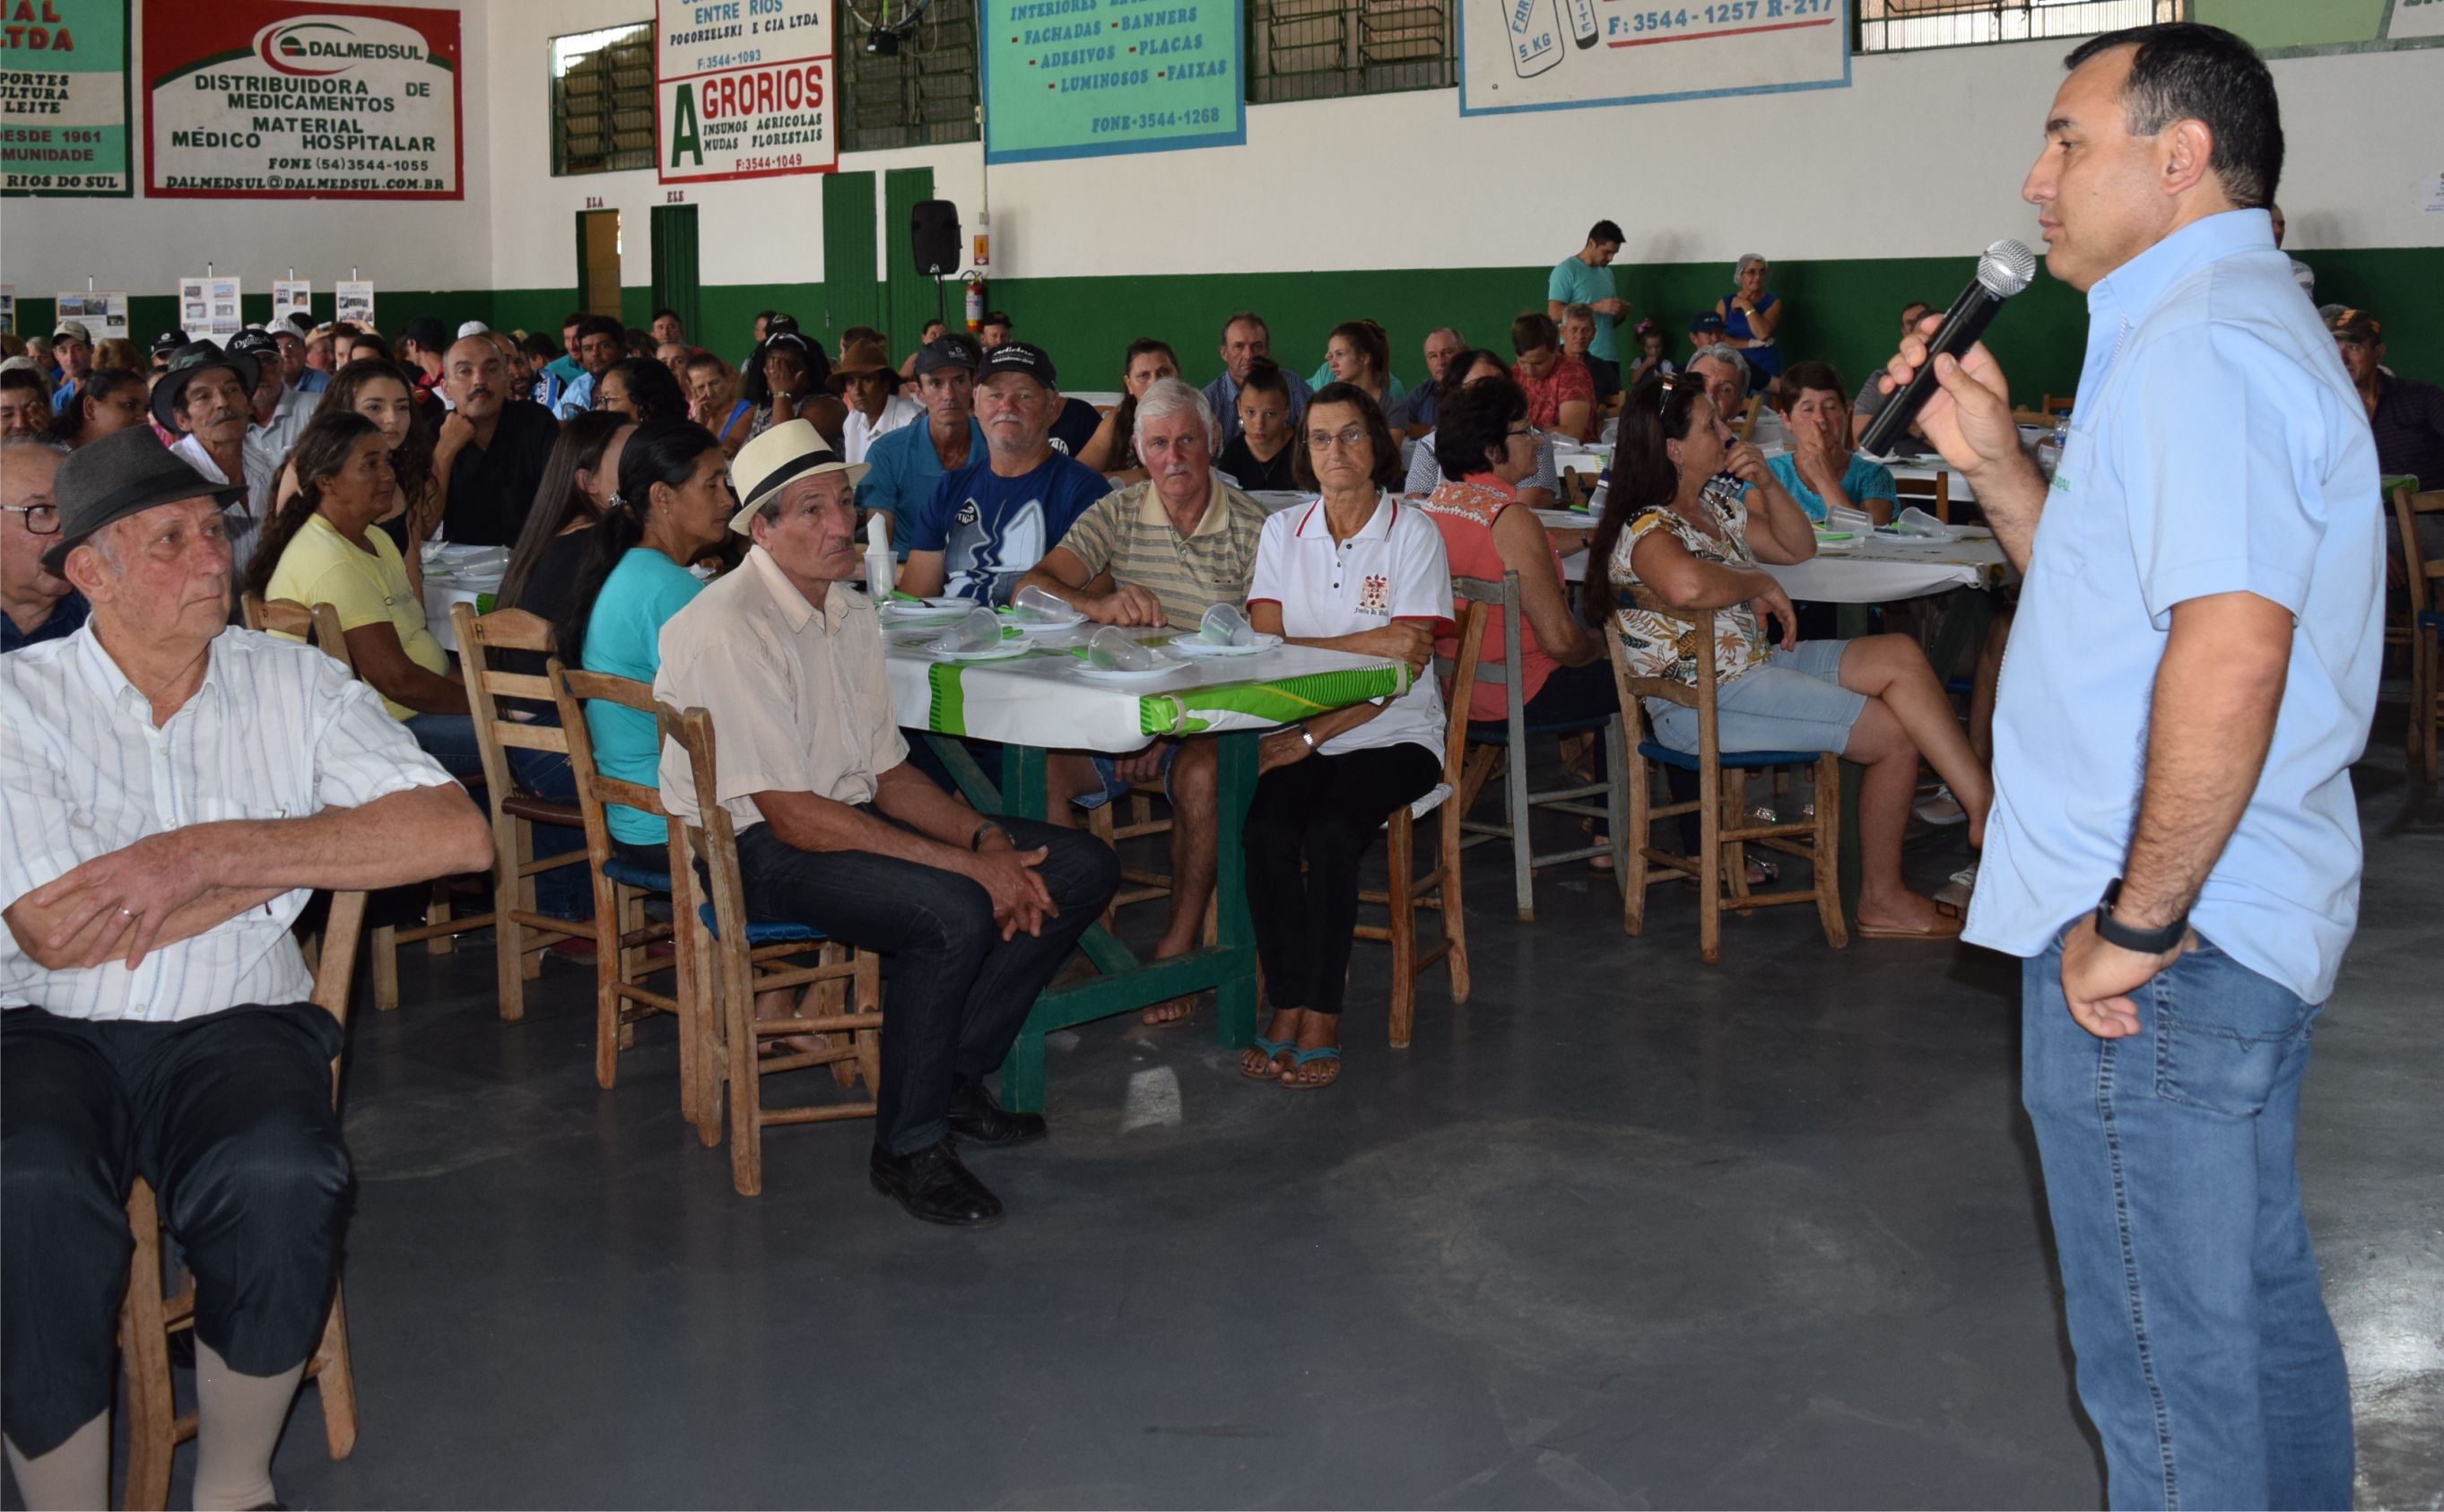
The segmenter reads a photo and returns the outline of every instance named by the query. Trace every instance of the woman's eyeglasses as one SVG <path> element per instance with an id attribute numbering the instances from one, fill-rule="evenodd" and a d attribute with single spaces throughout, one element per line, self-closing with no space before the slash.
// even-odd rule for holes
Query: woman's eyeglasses
<path id="1" fill-rule="evenodd" d="M 1307 434 L 1307 441 L 1312 451 L 1321 452 L 1337 447 L 1345 452 L 1353 452 L 1370 440 L 1367 431 L 1361 426 L 1353 426 L 1337 433 L 1312 432 Z"/>

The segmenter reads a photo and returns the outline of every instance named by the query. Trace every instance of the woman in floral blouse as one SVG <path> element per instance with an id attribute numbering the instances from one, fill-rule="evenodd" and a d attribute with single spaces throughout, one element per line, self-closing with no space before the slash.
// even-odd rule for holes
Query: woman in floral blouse
<path id="1" fill-rule="evenodd" d="M 1713 614 L 1718 725 L 1722 750 L 1834 750 L 1867 768 L 1860 792 L 1861 881 L 1857 913 L 1862 937 L 1951 938 L 1960 933 L 1960 911 L 1910 891 L 1901 876 L 1900 851 L 1921 751 L 1965 806 L 1972 846 L 1981 843 L 1991 784 L 1918 645 L 1901 635 L 1800 642 L 1790 599 L 1761 564 L 1806 561 L 1816 550 L 1811 524 L 1753 446 L 1738 441 L 1696 382 L 1650 377 L 1625 405 L 1607 510 L 1590 544 L 1590 562 L 1608 562 L 1613 602 L 1590 591 L 1585 609 L 1591 624 L 1611 617 L 1632 675 L 1696 681 L 1692 615 Z M 1658 742 L 1684 752 L 1697 750 L 1695 711 L 1651 698 L 1646 707 Z"/>

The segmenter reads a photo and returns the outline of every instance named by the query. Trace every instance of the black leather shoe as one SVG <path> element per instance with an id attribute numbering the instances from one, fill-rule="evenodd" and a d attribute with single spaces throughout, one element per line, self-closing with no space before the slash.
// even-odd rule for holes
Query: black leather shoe
<path id="1" fill-rule="evenodd" d="M 959 1140 L 987 1148 L 1008 1147 L 1030 1142 L 1046 1136 L 1048 1128 L 1042 1115 L 1009 1112 L 1001 1108 L 981 1080 L 962 1081 L 954 1089 L 948 1117 L 951 1134 Z"/>
<path id="2" fill-rule="evenodd" d="M 875 1189 L 897 1200 L 910 1215 L 925 1222 L 956 1226 L 984 1226 L 999 1222 L 1004 1210 L 1001 1202 L 961 1164 L 949 1138 L 906 1155 L 894 1155 L 877 1146 L 870 1156 L 870 1177 Z"/>

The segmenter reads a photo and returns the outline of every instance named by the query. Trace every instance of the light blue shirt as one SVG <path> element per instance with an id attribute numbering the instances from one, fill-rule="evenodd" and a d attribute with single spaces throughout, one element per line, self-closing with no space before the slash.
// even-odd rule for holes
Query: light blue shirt
<path id="1" fill-rule="evenodd" d="M 946 471 L 931 435 L 930 421 L 921 417 L 874 439 L 865 455 L 868 471 L 856 487 L 856 505 L 860 509 L 887 511 L 893 518 L 892 533 L 895 555 L 904 561 L 909 549 L 905 537 L 916 520 L 932 499 L 936 485 Z M 972 418 L 968 462 L 983 460 L 989 445 L 979 424 Z"/>
<path id="2" fill-rule="evenodd" d="M 2196 221 L 2125 264 L 2089 290 L 2090 331 L 2072 428 L 2040 519 L 2000 686 L 1994 727 L 1996 796 L 1965 937 L 2023 958 L 2039 954 L 2122 873 L 2139 802 L 2151 697 L 2175 607 L 2191 599 L 2245 590 L 2284 606 L 2295 620 L 2287 674 L 2270 749 L 2246 809 L 2193 907 L 2193 926 L 2237 961 L 2314 1004 L 2327 997 L 2356 920 L 2362 841 L 2347 769 L 2365 747 L 2380 661 L 2384 553 L 2376 452 L 2363 409 L 2328 336 L 2273 243 L 2268 213 L 2245 210 Z"/>
<path id="3" fill-rule="evenodd" d="M 1854 452 L 1845 469 L 1841 488 L 1853 507 L 1864 509 L 1868 500 L 1895 501 L 1898 493 L 1890 470 Z M 1811 521 L 1822 525 L 1828 519 L 1829 509 L 1824 499 L 1802 482 L 1792 456 L 1786 454 L 1768 457 L 1768 471 L 1789 492 Z"/>
<path id="4" fill-rule="evenodd" d="M 577 378 L 567 384 L 548 406 L 556 418 L 565 421 L 590 411 L 595 383 L 594 375 L 581 371 Z"/>
<path id="5" fill-rule="evenodd" d="M 1611 266 L 1593 267 L 1574 254 L 1557 263 L 1548 280 L 1547 300 L 1555 303 L 1593 304 L 1600 301 L 1619 297 Z M 1600 311 L 1594 314 L 1594 334 L 1588 348 L 1590 355 L 1614 362 L 1620 360 L 1616 341 L 1616 317 Z"/>

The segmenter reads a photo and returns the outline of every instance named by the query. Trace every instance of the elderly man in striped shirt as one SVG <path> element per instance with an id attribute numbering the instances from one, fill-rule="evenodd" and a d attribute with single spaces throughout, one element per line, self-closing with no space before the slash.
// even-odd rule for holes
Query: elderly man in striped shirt
<path id="1" fill-rule="evenodd" d="M 1096 623 L 1195 632 L 1206 610 L 1216 602 L 1244 606 L 1265 518 L 1265 509 L 1213 469 L 1220 425 L 1205 396 L 1175 378 L 1152 384 L 1137 403 L 1135 441 L 1149 477 L 1106 495 L 1083 513 L 1019 585 L 1036 585 L 1071 603 Z M 1218 764 L 1212 740 L 1160 741 L 1120 761 L 1066 753 L 1053 757 L 1047 773 L 1055 800 L 1081 792 L 1117 799 L 1131 784 L 1164 777 L 1173 806 L 1171 917 L 1154 958 L 1167 959 L 1196 948 L 1214 882 Z M 1193 998 L 1150 1006 L 1141 1016 L 1147 1024 L 1176 1022 L 1190 1014 Z"/>
<path id="2" fill-rule="evenodd" d="M 177 461 L 147 427 L 100 440 L 60 464 L 54 489 L 59 532 L 42 559 L 91 602 L 83 630 L 0 656 L 0 1101 L 8 1111 L 0 1146 L 0 1431 L 29 1507 L 105 1505 L 114 1325 L 133 1250 L 123 1206 L 133 1176 L 146 1177 L 194 1276 L 200 1435 L 194 1504 L 235 1508 L 273 1503 L 268 1460 L 332 1297 L 348 1161 L 332 1104 L 329 1065 L 342 1039 L 338 1022 L 307 1001 L 313 984 L 288 930 L 313 890 L 387 887 L 489 865 L 489 829 L 467 797 L 384 710 L 380 699 L 320 652 L 225 625 L 231 562 L 220 489 Z"/>

